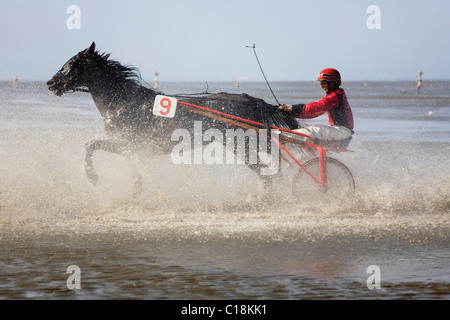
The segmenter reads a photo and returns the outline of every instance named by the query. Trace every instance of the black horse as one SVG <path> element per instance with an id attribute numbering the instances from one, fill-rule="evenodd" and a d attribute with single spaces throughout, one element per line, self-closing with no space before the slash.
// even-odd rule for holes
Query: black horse
<path id="1" fill-rule="evenodd" d="M 216 119 L 181 108 L 177 112 L 175 118 L 163 118 L 154 115 L 152 111 L 155 98 L 159 93 L 145 86 L 137 69 L 133 67 L 123 65 L 109 58 L 110 54 L 100 53 L 95 49 L 95 42 L 90 47 L 80 52 L 66 62 L 63 66 L 47 83 L 48 89 L 54 94 L 60 96 L 69 91 L 89 91 L 104 121 L 104 127 L 109 139 L 103 140 L 94 139 L 86 144 L 85 170 L 89 181 L 95 185 L 98 179 L 93 166 L 93 155 L 96 150 L 102 150 L 127 156 L 134 156 L 138 157 L 143 154 L 168 154 L 174 148 L 174 143 L 171 139 L 171 134 L 175 129 L 184 128 L 192 132 L 194 125 L 194 121 L 201 121 L 203 129 L 214 128 L 223 131 L 230 128 L 230 124 Z M 223 112 L 264 124 L 293 129 L 298 128 L 295 120 L 288 114 L 276 108 L 262 100 L 245 94 L 237 94 L 220 93 L 182 97 L 183 101 Z M 137 168 L 134 173 L 134 194 L 138 196 L 141 186 L 141 177 Z M 255 165 L 248 166 L 255 170 Z"/>

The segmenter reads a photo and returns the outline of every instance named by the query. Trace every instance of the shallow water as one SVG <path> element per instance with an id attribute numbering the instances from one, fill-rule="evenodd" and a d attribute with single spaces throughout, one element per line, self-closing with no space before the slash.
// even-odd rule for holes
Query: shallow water
<path id="1" fill-rule="evenodd" d="M 450 203 L 450 168 L 448 161 L 450 154 L 450 82 L 431 82 L 418 96 L 412 83 L 351 83 L 344 85 L 355 115 L 356 132 L 347 153 L 331 155 L 343 162 L 353 173 L 357 189 L 355 198 L 329 203 L 313 199 L 307 203 L 298 203 L 291 196 L 287 177 L 275 180 L 275 193 L 269 202 L 261 198 L 261 181 L 244 166 L 174 165 L 168 155 L 144 160 L 144 193 L 139 200 L 132 200 L 129 164 L 124 158 L 106 153 L 96 153 L 95 164 L 101 178 L 97 190 L 89 185 L 82 169 L 85 141 L 103 136 L 102 120 L 88 94 L 67 94 L 61 98 L 51 96 L 43 83 L 21 83 L 17 86 L 0 81 L 0 299 L 446 299 L 450 299 L 449 238 Z M 280 100 L 287 104 L 312 101 L 323 96 L 317 83 L 274 83 L 273 88 Z M 238 89 L 227 83 L 208 84 L 211 91 L 245 92 L 271 101 L 270 93 L 263 83 L 242 83 Z M 160 84 L 166 94 L 204 91 L 205 84 L 184 84 Z M 66 269 L 73 264 L 79 267 L 81 289 L 68 289 Z M 369 290 L 367 283 L 370 265 L 380 266 L 380 289 Z M 326 122 L 324 117 L 314 122 Z"/>

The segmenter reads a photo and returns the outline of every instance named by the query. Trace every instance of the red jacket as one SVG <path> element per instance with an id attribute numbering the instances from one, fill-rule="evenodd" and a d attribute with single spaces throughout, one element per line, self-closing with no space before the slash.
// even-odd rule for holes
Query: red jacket
<path id="1" fill-rule="evenodd" d="M 341 87 L 326 96 L 317 102 L 313 102 L 306 104 L 301 108 L 301 112 L 298 114 L 298 118 L 303 119 L 310 119 L 315 118 L 327 112 L 329 119 L 328 124 L 333 125 L 344 126 L 352 130 L 354 125 L 352 111 L 349 104 L 344 91 Z"/>

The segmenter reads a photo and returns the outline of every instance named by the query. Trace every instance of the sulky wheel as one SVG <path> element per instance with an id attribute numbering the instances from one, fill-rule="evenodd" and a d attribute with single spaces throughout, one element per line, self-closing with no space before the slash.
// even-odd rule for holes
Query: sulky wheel
<path id="1" fill-rule="evenodd" d="M 322 187 L 302 168 L 298 171 L 293 180 L 293 195 L 296 200 L 341 200 L 352 195 L 355 190 L 355 183 L 352 175 L 349 169 L 341 162 L 335 159 L 326 157 L 327 179 L 327 188 Z M 309 173 L 310 173 L 319 180 L 320 178 L 319 158 L 315 158 L 308 161 L 303 165 Z"/>

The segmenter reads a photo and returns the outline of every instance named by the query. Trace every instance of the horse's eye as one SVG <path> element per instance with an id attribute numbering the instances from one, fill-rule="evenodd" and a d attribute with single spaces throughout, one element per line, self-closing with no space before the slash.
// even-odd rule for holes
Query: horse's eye
<path id="1" fill-rule="evenodd" d="M 65 75 L 68 75 L 71 69 L 71 65 L 70 64 L 66 64 L 66 66 L 65 64 L 61 70 L 61 73 Z"/>

